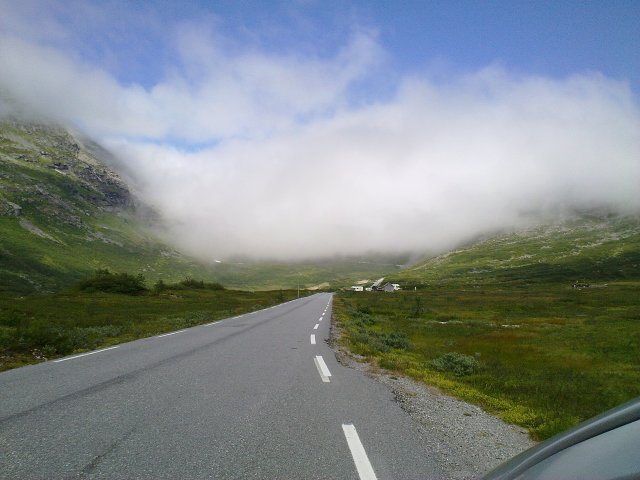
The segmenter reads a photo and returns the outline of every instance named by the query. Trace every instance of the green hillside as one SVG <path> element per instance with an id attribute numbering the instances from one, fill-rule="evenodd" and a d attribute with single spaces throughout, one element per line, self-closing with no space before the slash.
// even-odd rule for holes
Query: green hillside
<path id="1" fill-rule="evenodd" d="M 539 283 L 589 283 L 619 280 L 640 280 L 640 216 L 621 216 L 590 213 L 579 215 L 567 221 L 496 236 L 424 261 L 398 274 L 393 274 L 393 279 L 409 285 L 423 285 L 435 282 L 439 284 L 474 285 L 498 284 L 503 285 L 527 285 Z"/>
<path id="2" fill-rule="evenodd" d="M 171 280 L 188 276 L 211 276 L 206 269 L 159 241 L 143 224 L 128 187 L 116 173 L 98 158 L 99 154 L 107 154 L 96 145 L 60 127 L 6 120 L 0 123 L 0 293 L 26 293 L 54 291 L 67 286 L 101 268 L 142 273 L 149 279 L 164 278 Z"/>

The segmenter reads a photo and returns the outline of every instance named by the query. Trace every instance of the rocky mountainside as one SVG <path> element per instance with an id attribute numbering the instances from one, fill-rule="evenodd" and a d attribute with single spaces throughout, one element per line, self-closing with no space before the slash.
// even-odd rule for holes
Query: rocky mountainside
<path id="1" fill-rule="evenodd" d="M 23 203 L 25 212 L 34 206 L 46 207 L 46 211 L 62 222 L 81 227 L 85 213 L 81 209 L 82 204 L 88 204 L 101 210 L 132 207 L 131 196 L 127 186 L 114 171 L 101 162 L 82 141 L 79 137 L 59 127 L 40 124 L 25 123 L 14 120 L 6 120 L 0 124 L 0 153 L 3 162 L 0 208 L 3 215 L 21 215 L 23 207 L 10 201 L 7 197 L 11 197 Z M 53 171 L 62 177 L 52 185 L 47 181 Z M 70 203 L 63 200 L 69 195 L 75 201 Z"/>
<path id="2" fill-rule="evenodd" d="M 141 203 L 135 201 L 126 183 L 105 161 L 109 161 L 109 153 L 90 140 L 71 130 L 57 126 L 5 118 L 0 123 L 0 293 L 27 293 L 52 291 L 67 286 L 99 268 L 142 273 L 151 281 L 160 278 L 171 279 L 194 275 L 207 278 L 212 276 L 208 268 L 182 255 L 157 239 L 140 218 Z"/>

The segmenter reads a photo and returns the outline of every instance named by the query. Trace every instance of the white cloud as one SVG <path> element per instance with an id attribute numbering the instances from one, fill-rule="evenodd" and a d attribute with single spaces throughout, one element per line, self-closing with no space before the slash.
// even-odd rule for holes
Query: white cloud
<path id="1" fill-rule="evenodd" d="M 507 77 L 506 72 L 489 69 L 440 87 L 424 80 L 409 80 L 391 102 L 339 114 L 264 140 L 235 141 L 193 155 L 145 145 L 119 145 L 122 154 L 135 160 L 140 176 L 149 180 L 147 193 L 176 227 L 175 235 L 183 245 L 207 257 L 249 253 L 261 256 L 316 256 L 377 250 L 438 250 L 487 231 L 520 224 L 524 212 L 604 206 L 623 212 L 640 211 L 640 116 L 627 87 L 598 76 L 578 76 L 564 80 Z"/>
<path id="2" fill-rule="evenodd" d="M 371 34 L 356 31 L 346 45 L 331 58 L 303 57 L 273 54 L 235 46 L 233 55 L 226 53 L 228 45 L 216 35 L 210 24 L 184 24 L 175 30 L 175 44 L 180 57 L 166 67 L 167 75 L 148 89 L 136 84 L 125 86 L 105 70 L 82 61 L 72 52 L 5 34 L 0 40 L 0 59 L 2 66 L 0 85 L 22 103 L 53 118 L 80 122 L 84 128 L 99 136 L 109 135 L 204 142 L 238 136 L 243 137 L 265 136 L 293 125 L 299 120 L 329 115 L 346 102 L 347 91 L 352 82 L 365 74 L 368 68 L 380 60 L 381 50 Z"/>
<path id="3" fill-rule="evenodd" d="M 0 87 L 40 113 L 79 124 L 118 151 L 139 182 L 145 198 L 160 209 L 170 225 L 170 235 L 184 247 L 208 259 L 240 254 L 274 257 L 304 257 L 392 250 L 439 250 L 481 233 L 522 223 L 524 212 L 604 206 L 623 212 L 640 211 L 640 115 L 635 97 L 626 85 L 592 73 L 561 79 L 510 75 L 506 69 L 491 67 L 473 74 L 452 76 L 445 81 L 418 77 L 402 79 L 392 99 L 356 107 L 351 101 L 351 89 L 361 81 L 368 81 L 385 54 L 373 35 L 357 30 L 332 57 L 284 55 L 231 44 L 208 23 L 196 25 L 185 24 L 176 30 L 176 47 L 181 55 L 152 87 L 122 84 L 106 70 L 82 61 L 70 51 L 5 34 L 0 41 Z M 167 145 L 197 142 L 216 146 L 190 153 Z"/>

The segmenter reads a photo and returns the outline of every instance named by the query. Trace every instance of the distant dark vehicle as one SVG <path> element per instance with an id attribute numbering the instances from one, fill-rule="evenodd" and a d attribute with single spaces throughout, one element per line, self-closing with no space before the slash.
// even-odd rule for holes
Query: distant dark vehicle
<path id="1" fill-rule="evenodd" d="M 501 480 L 574 479 L 623 480 L 640 479 L 640 396 L 634 400 L 615 408 L 545 441 L 522 453 L 493 470 L 482 478 L 486 480 Z"/>

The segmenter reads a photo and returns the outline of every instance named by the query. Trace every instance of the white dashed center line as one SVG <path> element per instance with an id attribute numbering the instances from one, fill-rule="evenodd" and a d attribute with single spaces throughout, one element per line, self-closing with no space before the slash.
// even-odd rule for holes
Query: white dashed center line
<path id="1" fill-rule="evenodd" d="M 322 356 L 317 356 L 313 359 L 323 382 L 327 383 L 331 381 L 330 380 L 331 374 Z"/>
<path id="2" fill-rule="evenodd" d="M 377 478 L 369 460 L 365 450 L 359 438 L 358 434 L 354 425 L 350 424 L 343 424 L 342 427 L 358 473 L 360 480 L 376 480 Z"/>
<path id="3" fill-rule="evenodd" d="M 316 343 L 315 335 L 313 334 L 311 334 L 310 337 L 310 343 L 313 345 L 317 344 Z"/>
<path id="4" fill-rule="evenodd" d="M 94 351 L 81 354 L 56 360 L 54 360 L 54 363 L 57 363 L 86 356 L 106 351 L 118 348 L 120 346 L 112 346 L 114 347 L 110 347 Z"/>
<path id="5" fill-rule="evenodd" d="M 317 330 L 318 329 L 319 325 L 320 324 L 315 324 L 314 328 L 312 329 Z"/>

